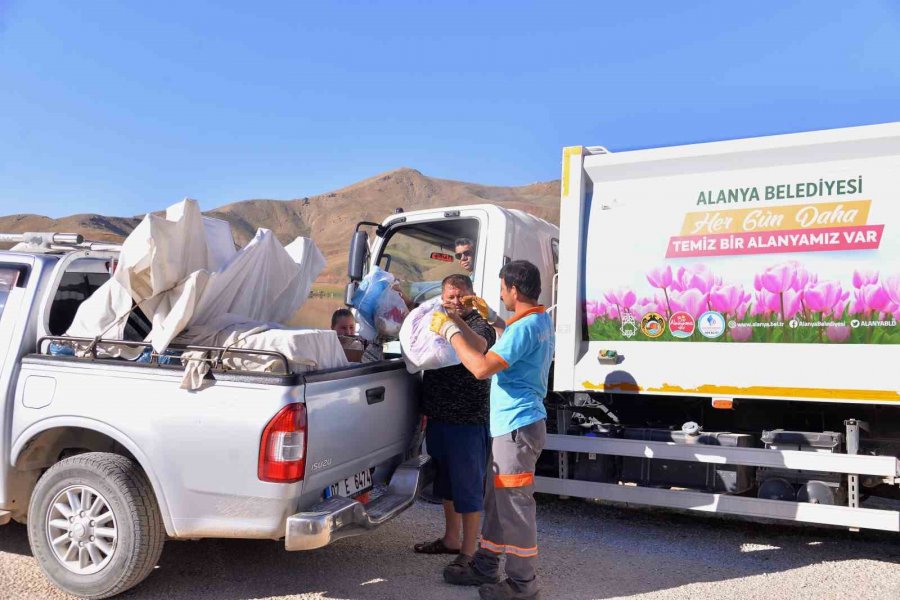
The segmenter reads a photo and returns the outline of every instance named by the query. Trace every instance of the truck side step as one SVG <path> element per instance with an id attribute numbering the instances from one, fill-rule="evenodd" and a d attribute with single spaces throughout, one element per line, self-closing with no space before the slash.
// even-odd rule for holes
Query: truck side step
<path id="1" fill-rule="evenodd" d="M 653 506 L 664 507 L 708 513 L 730 514 L 748 517 L 812 523 L 853 528 L 861 528 L 900 532 L 900 512 L 830 505 L 751 498 L 710 493 L 641 487 L 544 477 L 535 477 L 536 492 Z"/>

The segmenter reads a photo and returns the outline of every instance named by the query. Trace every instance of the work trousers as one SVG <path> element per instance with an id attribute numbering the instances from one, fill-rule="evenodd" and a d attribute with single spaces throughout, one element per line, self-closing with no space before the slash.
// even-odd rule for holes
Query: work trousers
<path id="1" fill-rule="evenodd" d="M 531 594 L 537 591 L 535 564 L 537 555 L 536 505 L 533 494 L 535 465 L 545 443 L 546 424 L 544 419 L 492 439 L 491 470 L 488 474 L 485 497 L 485 513 L 479 550 L 476 554 L 474 566 L 477 571 L 485 575 L 496 575 L 499 570 L 500 555 L 506 554 L 506 574 L 517 591 L 524 594 Z"/>

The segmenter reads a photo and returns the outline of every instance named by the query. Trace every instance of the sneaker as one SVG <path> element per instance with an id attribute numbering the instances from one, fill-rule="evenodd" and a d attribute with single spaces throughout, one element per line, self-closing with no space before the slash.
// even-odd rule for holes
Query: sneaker
<path id="1" fill-rule="evenodd" d="M 499 582 L 499 577 L 496 575 L 490 576 L 482 574 L 474 569 L 473 561 L 473 557 L 464 554 L 460 554 L 451 563 L 444 568 L 443 573 L 443 577 L 446 582 L 454 585 L 469 586 L 480 586 L 484 584 L 493 584 Z"/>
<path id="2" fill-rule="evenodd" d="M 516 591 L 509 579 L 500 582 L 489 584 L 484 584 L 479 587 L 479 595 L 482 600 L 540 600 L 540 591 L 535 591 L 529 594 Z"/>

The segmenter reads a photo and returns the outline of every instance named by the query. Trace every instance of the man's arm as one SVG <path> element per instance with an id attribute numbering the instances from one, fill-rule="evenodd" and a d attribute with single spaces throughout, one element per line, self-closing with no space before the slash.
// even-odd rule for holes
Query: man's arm
<path id="1" fill-rule="evenodd" d="M 495 374 L 507 368 L 507 364 L 498 356 L 492 353 L 484 354 L 473 348 L 463 336 L 460 334 L 452 337 L 450 342 L 464 366 L 469 370 L 476 379 L 483 380 L 488 379 Z"/>
<path id="2" fill-rule="evenodd" d="M 494 330 L 497 340 L 502 335 L 506 328 L 506 324 L 504 320 L 498 316 L 494 322 L 490 323 Z"/>
<path id="3" fill-rule="evenodd" d="M 468 344 L 476 350 L 483 354 L 487 350 L 488 344 L 487 340 L 476 332 L 460 317 L 452 318 L 456 316 L 452 311 L 448 311 L 452 321 L 457 325 L 459 332 L 464 338 Z"/>
<path id="4" fill-rule="evenodd" d="M 484 354 L 487 344 L 485 340 L 469 328 L 462 318 L 453 313 L 449 313 L 446 318 L 459 328 L 457 333 L 450 333 L 450 342 L 464 366 L 479 380 L 484 380 L 505 369 L 508 365 L 497 355 L 492 353 Z M 431 329 L 446 337 L 447 328 L 438 324 L 433 320 Z M 476 346 L 470 340 L 471 335 L 480 340 L 481 344 Z M 446 320 L 438 318 L 438 322 Z M 464 332 L 468 331 L 468 335 Z"/>

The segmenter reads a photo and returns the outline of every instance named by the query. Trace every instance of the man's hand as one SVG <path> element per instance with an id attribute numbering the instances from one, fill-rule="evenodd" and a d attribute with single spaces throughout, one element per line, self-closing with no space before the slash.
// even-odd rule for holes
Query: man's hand
<path id="1" fill-rule="evenodd" d="M 460 333 L 460 328 L 454 321 L 452 317 L 442 312 L 435 311 L 432 317 L 430 328 L 431 331 L 443 337 L 449 341 L 454 335 Z"/>
<path id="2" fill-rule="evenodd" d="M 477 296 L 472 295 L 470 296 L 466 296 L 461 299 L 462 304 L 477 311 L 481 317 L 491 324 L 495 323 L 499 316 L 489 307 L 485 300 Z"/>

